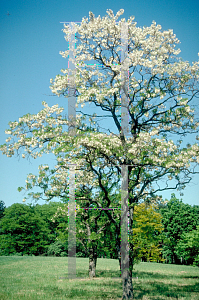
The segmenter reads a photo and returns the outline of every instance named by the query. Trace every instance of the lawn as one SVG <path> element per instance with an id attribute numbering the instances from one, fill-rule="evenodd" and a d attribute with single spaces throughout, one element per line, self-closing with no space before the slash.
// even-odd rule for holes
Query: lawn
<path id="1" fill-rule="evenodd" d="M 0 257 L 0 300 L 6 300 L 29 299 L 33 300 L 42 299 L 48 300 L 75 299 L 121 299 L 122 293 L 122 281 L 119 277 L 119 265 L 117 260 L 99 258 L 97 262 L 97 277 L 94 279 L 88 279 L 88 258 L 77 258 L 77 276 L 83 278 L 71 280 L 67 279 L 67 257 L 45 257 L 23 256 L 15 256 L 5 257 Z M 133 274 L 134 292 L 134 299 L 141 299 L 146 300 L 151 299 L 155 300 L 164 299 L 182 299 L 199 300 L 199 268 L 197 267 L 151 263 L 141 263 L 135 266 Z"/>

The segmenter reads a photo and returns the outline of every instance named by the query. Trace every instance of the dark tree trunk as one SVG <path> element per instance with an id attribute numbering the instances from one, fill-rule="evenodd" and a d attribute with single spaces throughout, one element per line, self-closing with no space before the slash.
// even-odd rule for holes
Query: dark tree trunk
<path id="1" fill-rule="evenodd" d="M 131 241 L 131 239 L 133 232 L 132 228 L 133 220 L 133 208 L 131 208 L 129 212 L 129 238 L 130 242 L 129 243 L 129 251 L 123 251 L 123 255 L 122 256 L 124 257 L 122 261 L 122 270 L 123 290 L 123 294 L 122 299 L 126 299 L 125 300 L 129 299 L 133 299 L 133 293 L 132 274 L 134 260 L 133 257 L 133 245 Z"/>
<path id="2" fill-rule="evenodd" d="M 120 271 L 120 278 L 121 276 L 121 260 L 120 251 L 119 254 L 119 258 L 118 256 L 119 261 Z"/>
<path id="3" fill-rule="evenodd" d="M 96 277 L 96 272 L 97 254 L 97 245 L 96 241 L 92 241 L 90 237 L 91 237 L 91 228 L 89 223 L 84 223 L 86 224 L 88 239 L 88 246 L 89 264 L 89 277 L 91 278 Z M 96 219 L 95 220 L 96 222 Z"/>
<path id="4" fill-rule="evenodd" d="M 133 299 L 133 292 L 132 275 L 132 268 L 133 260 L 130 256 L 129 258 L 129 269 L 123 272 L 122 276 L 123 284 L 123 294 L 122 299 L 128 300 L 126 299 Z"/>
<path id="5" fill-rule="evenodd" d="M 117 254 L 119 262 L 120 270 L 120 278 L 121 276 L 121 257 L 120 242 L 120 236 L 119 238 L 120 230 L 120 226 L 116 225 L 116 244 Z"/>
<path id="6" fill-rule="evenodd" d="M 95 245 L 93 248 L 92 246 L 89 250 L 89 277 L 91 278 L 96 277 L 96 271 L 97 255 L 97 248 Z"/>

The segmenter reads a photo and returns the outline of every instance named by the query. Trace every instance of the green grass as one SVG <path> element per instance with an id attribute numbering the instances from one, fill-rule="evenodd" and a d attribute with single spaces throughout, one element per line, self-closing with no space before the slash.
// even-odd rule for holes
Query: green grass
<path id="1" fill-rule="evenodd" d="M 68 257 L 47 257 L 15 256 L 5 257 L 0 257 L 0 300 L 12 300 L 25 299 L 38 300 L 43 299 L 47 300 L 76 299 L 82 300 L 87 299 L 121 299 L 122 293 L 122 282 L 121 278 L 110 278 L 113 277 L 119 277 L 119 265 L 117 260 L 105 259 L 98 259 L 97 264 L 97 277 L 94 279 L 88 279 L 88 258 L 77 258 L 77 276 L 83 279 L 70 280 L 59 277 L 67 277 L 67 267 Z M 135 266 L 133 274 L 134 294 L 134 299 L 144 299 L 142 300 L 152 299 L 156 300 L 163 299 L 182 299 L 199 300 L 199 267 L 160 264 L 154 263 L 141 263 Z"/>

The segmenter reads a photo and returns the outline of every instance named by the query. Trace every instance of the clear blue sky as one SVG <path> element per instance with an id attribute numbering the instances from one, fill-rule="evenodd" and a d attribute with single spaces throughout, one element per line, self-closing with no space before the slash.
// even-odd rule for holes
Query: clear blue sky
<path id="1" fill-rule="evenodd" d="M 107 9 L 112 9 L 115 14 L 120 8 L 124 8 L 124 17 L 134 16 L 138 26 L 150 26 L 153 19 L 165 29 L 173 29 L 180 42 L 181 56 L 184 60 L 193 61 L 198 60 L 199 44 L 199 0 L 163 0 L 159 1 L 151 0 L 126 0 L 120 1 L 114 0 L 75 0 L 71 1 L 65 0 L 0 0 L 0 41 L 1 45 L 0 50 L 0 99 L 1 103 L 0 116 L 0 144 L 4 144 L 6 137 L 4 130 L 8 128 L 8 122 L 17 120 L 26 113 L 36 113 L 42 109 L 41 101 L 46 101 L 49 105 L 58 104 L 67 108 L 67 100 L 63 98 L 50 97 L 49 80 L 57 75 L 62 68 L 66 68 L 66 61 L 59 55 L 59 51 L 68 49 L 62 30 L 63 26 L 60 22 L 81 21 L 84 16 L 88 17 L 91 10 L 96 16 L 104 16 Z M 53 156 L 48 156 L 40 159 L 29 161 L 22 159 L 0 155 L 0 200 L 4 201 L 7 207 L 16 202 L 22 203 L 23 195 L 17 191 L 17 186 L 24 186 L 27 173 L 37 174 L 39 164 L 46 163 L 53 165 L 54 161 Z M 182 198 L 184 203 L 199 204 L 199 176 L 195 176 L 192 182 L 186 189 Z M 172 193 L 168 192 L 162 196 L 169 198 Z M 176 196 L 180 197 L 177 191 Z"/>

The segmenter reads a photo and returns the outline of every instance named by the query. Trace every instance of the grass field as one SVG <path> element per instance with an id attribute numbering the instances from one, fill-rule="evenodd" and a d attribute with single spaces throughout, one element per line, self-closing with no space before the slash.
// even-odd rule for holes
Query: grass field
<path id="1" fill-rule="evenodd" d="M 97 262 L 97 277 L 94 279 L 88 279 L 88 258 L 77 258 L 77 276 L 83 278 L 73 280 L 65 279 L 59 277 L 67 277 L 67 267 L 68 257 L 51 257 L 15 256 L 5 257 L 0 257 L 0 300 L 15 300 L 19 299 L 44 300 L 79 299 L 79 300 L 90 299 L 121 299 L 122 293 L 122 282 L 121 278 L 111 278 L 114 277 L 119 277 L 119 265 L 117 260 L 99 258 Z M 135 266 L 133 275 L 134 291 L 134 299 L 141 299 L 145 300 L 150 299 L 156 300 L 163 299 L 182 299 L 199 300 L 199 268 L 195 267 L 152 263 L 141 263 Z"/>

